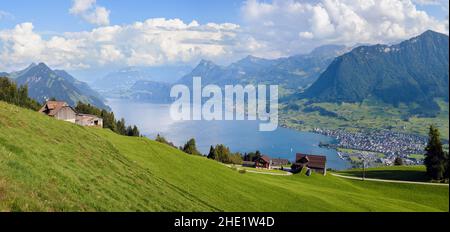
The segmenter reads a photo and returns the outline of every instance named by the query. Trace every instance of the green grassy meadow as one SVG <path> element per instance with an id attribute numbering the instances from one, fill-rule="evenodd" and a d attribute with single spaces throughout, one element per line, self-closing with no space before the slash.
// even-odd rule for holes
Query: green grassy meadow
<path id="1" fill-rule="evenodd" d="M 104 129 L 86 128 L 53 119 L 35 112 L 0 102 L 0 211 L 317 211 L 449 211 L 449 187 L 367 182 L 343 179 L 336 177 L 315 175 L 307 177 L 303 175 L 276 176 L 248 173 L 242 174 L 237 171 L 211 160 L 201 157 L 188 155 L 176 149 L 145 138 L 125 137 Z"/>
<path id="2" fill-rule="evenodd" d="M 389 167 L 384 167 L 370 168 L 366 169 L 365 177 L 370 178 L 391 180 L 411 181 L 426 182 L 430 181 L 425 172 L 426 170 L 425 166 L 387 166 Z M 350 176 L 361 177 L 363 170 L 361 169 L 353 169 L 349 170 L 345 170 L 338 173 L 341 174 Z"/>

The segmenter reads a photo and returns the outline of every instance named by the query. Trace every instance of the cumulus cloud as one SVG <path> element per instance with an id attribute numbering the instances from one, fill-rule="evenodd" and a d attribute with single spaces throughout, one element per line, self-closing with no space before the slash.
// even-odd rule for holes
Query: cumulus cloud
<path id="1" fill-rule="evenodd" d="M 96 4 L 96 0 L 73 0 L 73 2 L 72 6 L 69 11 L 72 14 L 78 16 L 82 18 L 86 21 L 92 24 L 105 26 L 103 25 L 109 25 L 109 19 L 110 11 L 105 8 L 106 7 L 99 6 Z"/>
<path id="2" fill-rule="evenodd" d="M 377 1 L 359 0 L 318 0 L 314 1 L 274 0 L 270 2 L 255 0 L 247 0 L 241 8 L 245 24 L 244 28 L 254 35 L 257 40 L 272 44 L 273 51 L 267 51 L 267 56 L 279 53 L 288 55 L 306 51 L 320 45 L 331 43 L 353 45 L 359 43 L 388 43 L 408 38 L 430 29 L 448 34 L 448 24 L 446 20 L 440 21 L 432 17 L 425 12 L 418 10 L 413 2 L 409 0 L 381 0 Z M 432 4 L 441 0 L 414 0 L 419 1 L 423 4 Z"/>
<path id="3" fill-rule="evenodd" d="M 90 31 L 78 32 L 69 32 L 46 39 L 35 32 L 32 23 L 24 23 L 17 25 L 14 29 L 0 31 L 0 65 L 10 70 L 19 67 L 25 66 L 32 62 L 43 61 L 54 67 L 73 69 L 96 67 L 107 65 L 137 65 L 150 66 L 174 63 L 186 63 L 195 62 L 202 58 L 211 59 L 231 59 L 238 53 L 242 51 L 241 55 L 249 53 L 251 48 L 255 49 L 259 48 L 253 40 L 247 41 L 240 36 L 240 29 L 239 25 L 227 23 L 219 24 L 212 23 L 200 24 L 195 21 L 186 23 L 179 19 L 154 18 L 141 22 L 136 22 L 130 25 L 98 27 Z"/>

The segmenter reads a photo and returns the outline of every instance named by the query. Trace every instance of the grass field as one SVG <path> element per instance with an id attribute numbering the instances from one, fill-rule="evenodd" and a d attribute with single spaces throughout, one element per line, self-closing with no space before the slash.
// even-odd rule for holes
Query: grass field
<path id="1" fill-rule="evenodd" d="M 417 160 L 421 160 L 425 159 L 425 155 L 421 154 L 413 154 L 408 156 L 410 158 L 412 158 Z"/>
<path id="2" fill-rule="evenodd" d="M 300 110 L 289 110 L 284 106 L 280 115 L 280 124 L 286 127 L 302 130 L 311 130 L 315 128 L 331 129 L 344 128 L 349 130 L 368 129 L 392 129 L 400 132 L 418 134 L 426 136 L 430 125 L 435 124 L 440 131 L 443 139 L 449 139 L 449 110 L 448 103 L 441 100 L 437 100 L 441 110 L 435 118 L 407 117 L 409 108 L 403 105 L 396 107 L 371 100 L 367 100 L 362 103 L 344 103 L 340 104 L 334 103 L 315 103 L 311 105 L 335 113 L 338 117 L 325 116 L 316 111 L 308 112 L 302 112 L 307 107 L 306 100 L 301 100 L 296 103 Z"/>
<path id="3" fill-rule="evenodd" d="M 364 175 L 368 178 L 382 179 L 393 180 L 412 181 L 425 182 L 429 182 L 429 178 L 426 176 L 425 171 L 426 170 L 424 166 L 391 166 L 387 167 L 371 168 L 366 169 L 366 174 Z M 353 169 L 339 172 L 339 174 L 358 177 L 362 177 L 362 169 Z"/>
<path id="4" fill-rule="evenodd" d="M 303 175 L 283 176 L 274 176 L 248 173 L 242 174 L 216 162 L 200 157 L 190 156 L 178 150 L 145 138 L 124 137 L 103 129 L 85 128 L 68 123 L 55 120 L 37 113 L 0 102 L 0 211 L 449 211 L 449 187 L 366 182 L 343 179 L 339 177 L 314 175 L 309 178 Z"/>

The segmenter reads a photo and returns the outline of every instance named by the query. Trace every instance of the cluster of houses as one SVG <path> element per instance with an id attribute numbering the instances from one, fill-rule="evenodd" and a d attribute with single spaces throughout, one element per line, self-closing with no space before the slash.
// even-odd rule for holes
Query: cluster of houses
<path id="1" fill-rule="evenodd" d="M 77 113 L 75 109 L 73 109 L 70 105 L 65 102 L 61 101 L 47 101 L 45 105 L 39 110 L 39 112 L 56 119 L 65 121 L 73 123 L 78 125 L 90 127 L 103 127 L 103 119 L 94 115 L 85 114 Z"/>
<path id="2" fill-rule="evenodd" d="M 305 169 L 309 172 L 314 172 L 319 173 L 326 176 L 326 160 L 327 162 L 326 156 L 297 153 L 295 161 L 292 165 L 288 159 L 281 159 L 277 158 L 273 159 L 266 155 L 261 156 L 253 161 L 244 161 L 242 165 L 244 166 L 265 169 L 283 169 L 290 165 L 291 172 L 298 173 Z"/>

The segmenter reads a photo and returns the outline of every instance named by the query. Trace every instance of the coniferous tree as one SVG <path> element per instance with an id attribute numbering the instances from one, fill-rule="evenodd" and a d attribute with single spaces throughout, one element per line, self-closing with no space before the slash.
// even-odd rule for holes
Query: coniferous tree
<path id="1" fill-rule="evenodd" d="M 132 136 L 139 137 L 140 136 L 140 132 L 137 127 L 138 126 L 134 125 L 132 131 Z"/>
<path id="2" fill-rule="evenodd" d="M 133 136 L 133 131 L 131 130 L 133 130 L 131 126 L 128 126 L 126 129 L 126 135 L 129 136 Z"/>
<path id="3" fill-rule="evenodd" d="M 126 135 L 126 127 L 124 118 L 121 118 L 116 124 L 117 132 L 122 135 Z"/>
<path id="4" fill-rule="evenodd" d="M 210 150 L 207 157 L 208 159 L 212 159 L 215 160 L 217 155 L 215 148 L 212 146 L 211 145 Z"/>
<path id="5" fill-rule="evenodd" d="M 445 154 L 444 169 L 444 177 L 445 179 L 449 179 L 449 161 L 450 163 L 449 157 L 449 153 L 447 152 L 443 153 Z"/>
<path id="6" fill-rule="evenodd" d="M 404 165 L 404 162 L 402 158 L 398 156 L 397 156 L 394 161 L 394 165 L 396 166 L 400 166 Z"/>
<path id="7" fill-rule="evenodd" d="M 196 145 L 195 138 L 194 140 L 193 138 L 189 140 L 184 146 L 182 150 L 186 153 L 194 155 L 201 155 L 199 151 L 197 150 Z"/>
<path id="8" fill-rule="evenodd" d="M 253 161 L 262 157 L 261 153 L 258 149 L 255 154 L 255 156 L 253 160 L 251 161 Z"/>
<path id="9" fill-rule="evenodd" d="M 445 174 L 446 160 L 446 156 L 443 150 L 442 144 L 440 139 L 440 135 L 438 129 L 432 125 L 429 130 L 429 139 L 427 147 L 425 148 L 426 152 L 424 162 L 426 166 L 428 176 L 433 179 L 438 180 L 442 180 Z"/>

